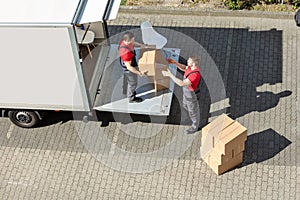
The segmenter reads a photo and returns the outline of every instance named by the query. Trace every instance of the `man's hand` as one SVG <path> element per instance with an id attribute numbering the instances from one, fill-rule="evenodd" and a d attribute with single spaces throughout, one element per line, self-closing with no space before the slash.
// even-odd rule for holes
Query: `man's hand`
<path id="1" fill-rule="evenodd" d="M 170 58 L 167 59 L 167 60 L 169 64 L 176 64 L 176 61 Z"/>
<path id="2" fill-rule="evenodd" d="M 170 77 L 171 75 L 171 73 L 168 68 L 167 71 L 162 71 L 163 76 L 165 76 Z"/>
<path id="3" fill-rule="evenodd" d="M 144 71 L 140 71 L 140 76 L 147 76 L 148 71 L 146 70 L 142 70 Z"/>

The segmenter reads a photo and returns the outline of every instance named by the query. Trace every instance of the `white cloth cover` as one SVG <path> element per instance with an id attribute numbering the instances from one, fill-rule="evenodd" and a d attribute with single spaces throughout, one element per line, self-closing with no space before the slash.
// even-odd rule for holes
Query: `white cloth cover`
<path id="1" fill-rule="evenodd" d="M 157 50 L 158 49 L 161 49 L 166 45 L 167 41 L 167 39 L 163 36 L 155 31 L 152 26 L 150 22 L 148 21 L 146 21 L 141 24 L 142 35 L 142 39 L 144 44 L 152 45 L 156 45 Z"/>

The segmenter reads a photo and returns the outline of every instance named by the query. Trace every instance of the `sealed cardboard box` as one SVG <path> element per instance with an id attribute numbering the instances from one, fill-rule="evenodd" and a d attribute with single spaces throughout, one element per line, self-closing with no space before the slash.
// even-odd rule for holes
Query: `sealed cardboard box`
<path id="1" fill-rule="evenodd" d="M 230 146 L 232 147 L 227 154 L 222 154 L 215 148 L 208 154 L 211 158 L 212 156 L 216 162 L 220 165 L 225 162 L 229 162 L 228 161 L 244 151 L 245 147 L 244 143 L 240 143 L 242 144 L 235 144 L 238 146 Z M 208 156 L 204 157 L 206 158 L 203 158 L 204 160 L 208 158 Z"/>
<path id="2" fill-rule="evenodd" d="M 148 76 L 155 76 L 156 72 L 155 74 L 156 55 L 156 50 L 142 49 L 140 51 L 140 57 L 138 63 L 139 69 L 142 71 L 148 71 Z"/>
<path id="3" fill-rule="evenodd" d="M 239 144 L 243 144 L 246 140 L 247 134 L 247 129 L 244 127 L 239 123 L 235 121 L 234 123 L 233 123 L 222 131 L 221 132 L 219 135 L 218 142 L 215 146 L 215 149 L 219 150 L 217 151 L 223 154 L 227 154 L 231 152 L 231 150 L 237 148 L 238 143 Z M 238 149 L 235 150 L 238 151 Z"/>
<path id="4" fill-rule="evenodd" d="M 169 77 L 165 77 L 162 75 L 162 71 L 166 71 L 168 69 L 168 65 L 169 65 L 166 59 L 163 54 L 162 50 L 156 49 L 141 49 L 140 52 L 140 56 L 138 64 L 141 71 L 148 71 L 147 76 L 152 76 L 152 80 L 156 91 L 162 90 L 170 87 L 170 79 Z"/>
<path id="5" fill-rule="evenodd" d="M 232 149 L 233 150 L 238 153 L 244 150 L 244 144 L 246 140 L 247 135 L 247 131 L 245 127 L 239 127 L 236 129 L 232 130 L 232 132 L 228 132 L 227 130 L 227 135 L 224 137 L 220 137 L 218 143 L 215 147 L 216 150 L 217 148 L 217 151 L 223 154 L 226 154 L 231 153 Z"/>
<path id="6" fill-rule="evenodd" d="M 212 168 L 215 173 L 219 175 L 231 169 L 241 163 L 243 158 L 243 152 L 245 148 L 245 142 L 247 138 L 247 129 L 238 122 L 228 117 L 227 115 L 223 114 L 202 129 L 202 142 L 201 154 L 204 161 Z M 206 151 L 203 155 L 202 151 Z"/>
<path id="7" fill-rule="evenodd" d="M 219 116 L 213 121 L 207 125 L 202 129 L 202 141 L 201 139 L 202 144 L 204 143 L 208 132 L 209 132 L 211 136 L 212 134 L 213 136 L 217 135 L 223 130 L 227 127 L 234 122 L 234 120 L 230 118 L 225 114 L 222 114 Z"/>
<path id="8" fill-rule="evenodd" d="M 243 159 L 243 153 L 241 153 L 235 156 L 236 157 L 231 158 L 226 162 L 224 162 L 220 165 L 212 156 L 208 156 L 207 161 L 207 163 L 216 174 L 218 175 L 222 174 L 227 171 L 242 163 Z"/>
<path id="9" fill-rule="evenodd" d="M 162 78 L 164 79 L 161 79 L 155 80 L 155 82 L 154 86 L 156 91 L 164 90 L 165 89 L 169 88 L 170 84 L 170 79 Z"/>

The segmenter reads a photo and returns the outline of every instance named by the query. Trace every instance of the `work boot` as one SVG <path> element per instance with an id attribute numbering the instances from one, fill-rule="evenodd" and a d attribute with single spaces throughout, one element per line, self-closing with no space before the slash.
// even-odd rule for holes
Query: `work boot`
<path id="1" fill-rule="evenodd" d="M 133 99 L 129 99 L 129 103 L 139 103 L 143 101 L 143 99 L 139 97 L 134 97 Z"/>
<path id="2" fill-rule="evenodd" d="M 192 134 L 196 132 L 197 131 L 199 130 L 192 127 L 190 127 L 190 128 L 186 130 L 186 134 Z"/>

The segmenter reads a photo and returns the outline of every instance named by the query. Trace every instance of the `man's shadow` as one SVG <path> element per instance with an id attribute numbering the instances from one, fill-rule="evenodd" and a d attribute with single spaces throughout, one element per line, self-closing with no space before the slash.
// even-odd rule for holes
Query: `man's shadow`
<path id="1" fill-rule="evenodd" d="M 265 111 L 278 105 L 280 98 L 286 97 L 291 95 L 292 93 L 291 91 L 287 90 L 275 94 L 272 92 L 266 91 L 268 92 L 257 92 L 255 98 L 255 105 L 254 105 L 256 109 L 253 108 L 253 110 L 255 110 L 259 112 Z"/>
<path id="2" fill-rule="evenodd" d="M 254 111 L 262 112 L 274 107 L 278 105 L 280 99 L 286 97 L 291 96 L 292 92 L 288 90 L 286 90 L 276 94 L 272 92 L 267 91 L 265 92 L 257 92 L 252 94 L 248 99 L 241 97 L 239 99 L 237 98 L 231 101 L 230 116 L 233 118 L 237 118 Z M 248 102 L 248 104 L 245 103 Z"/>

